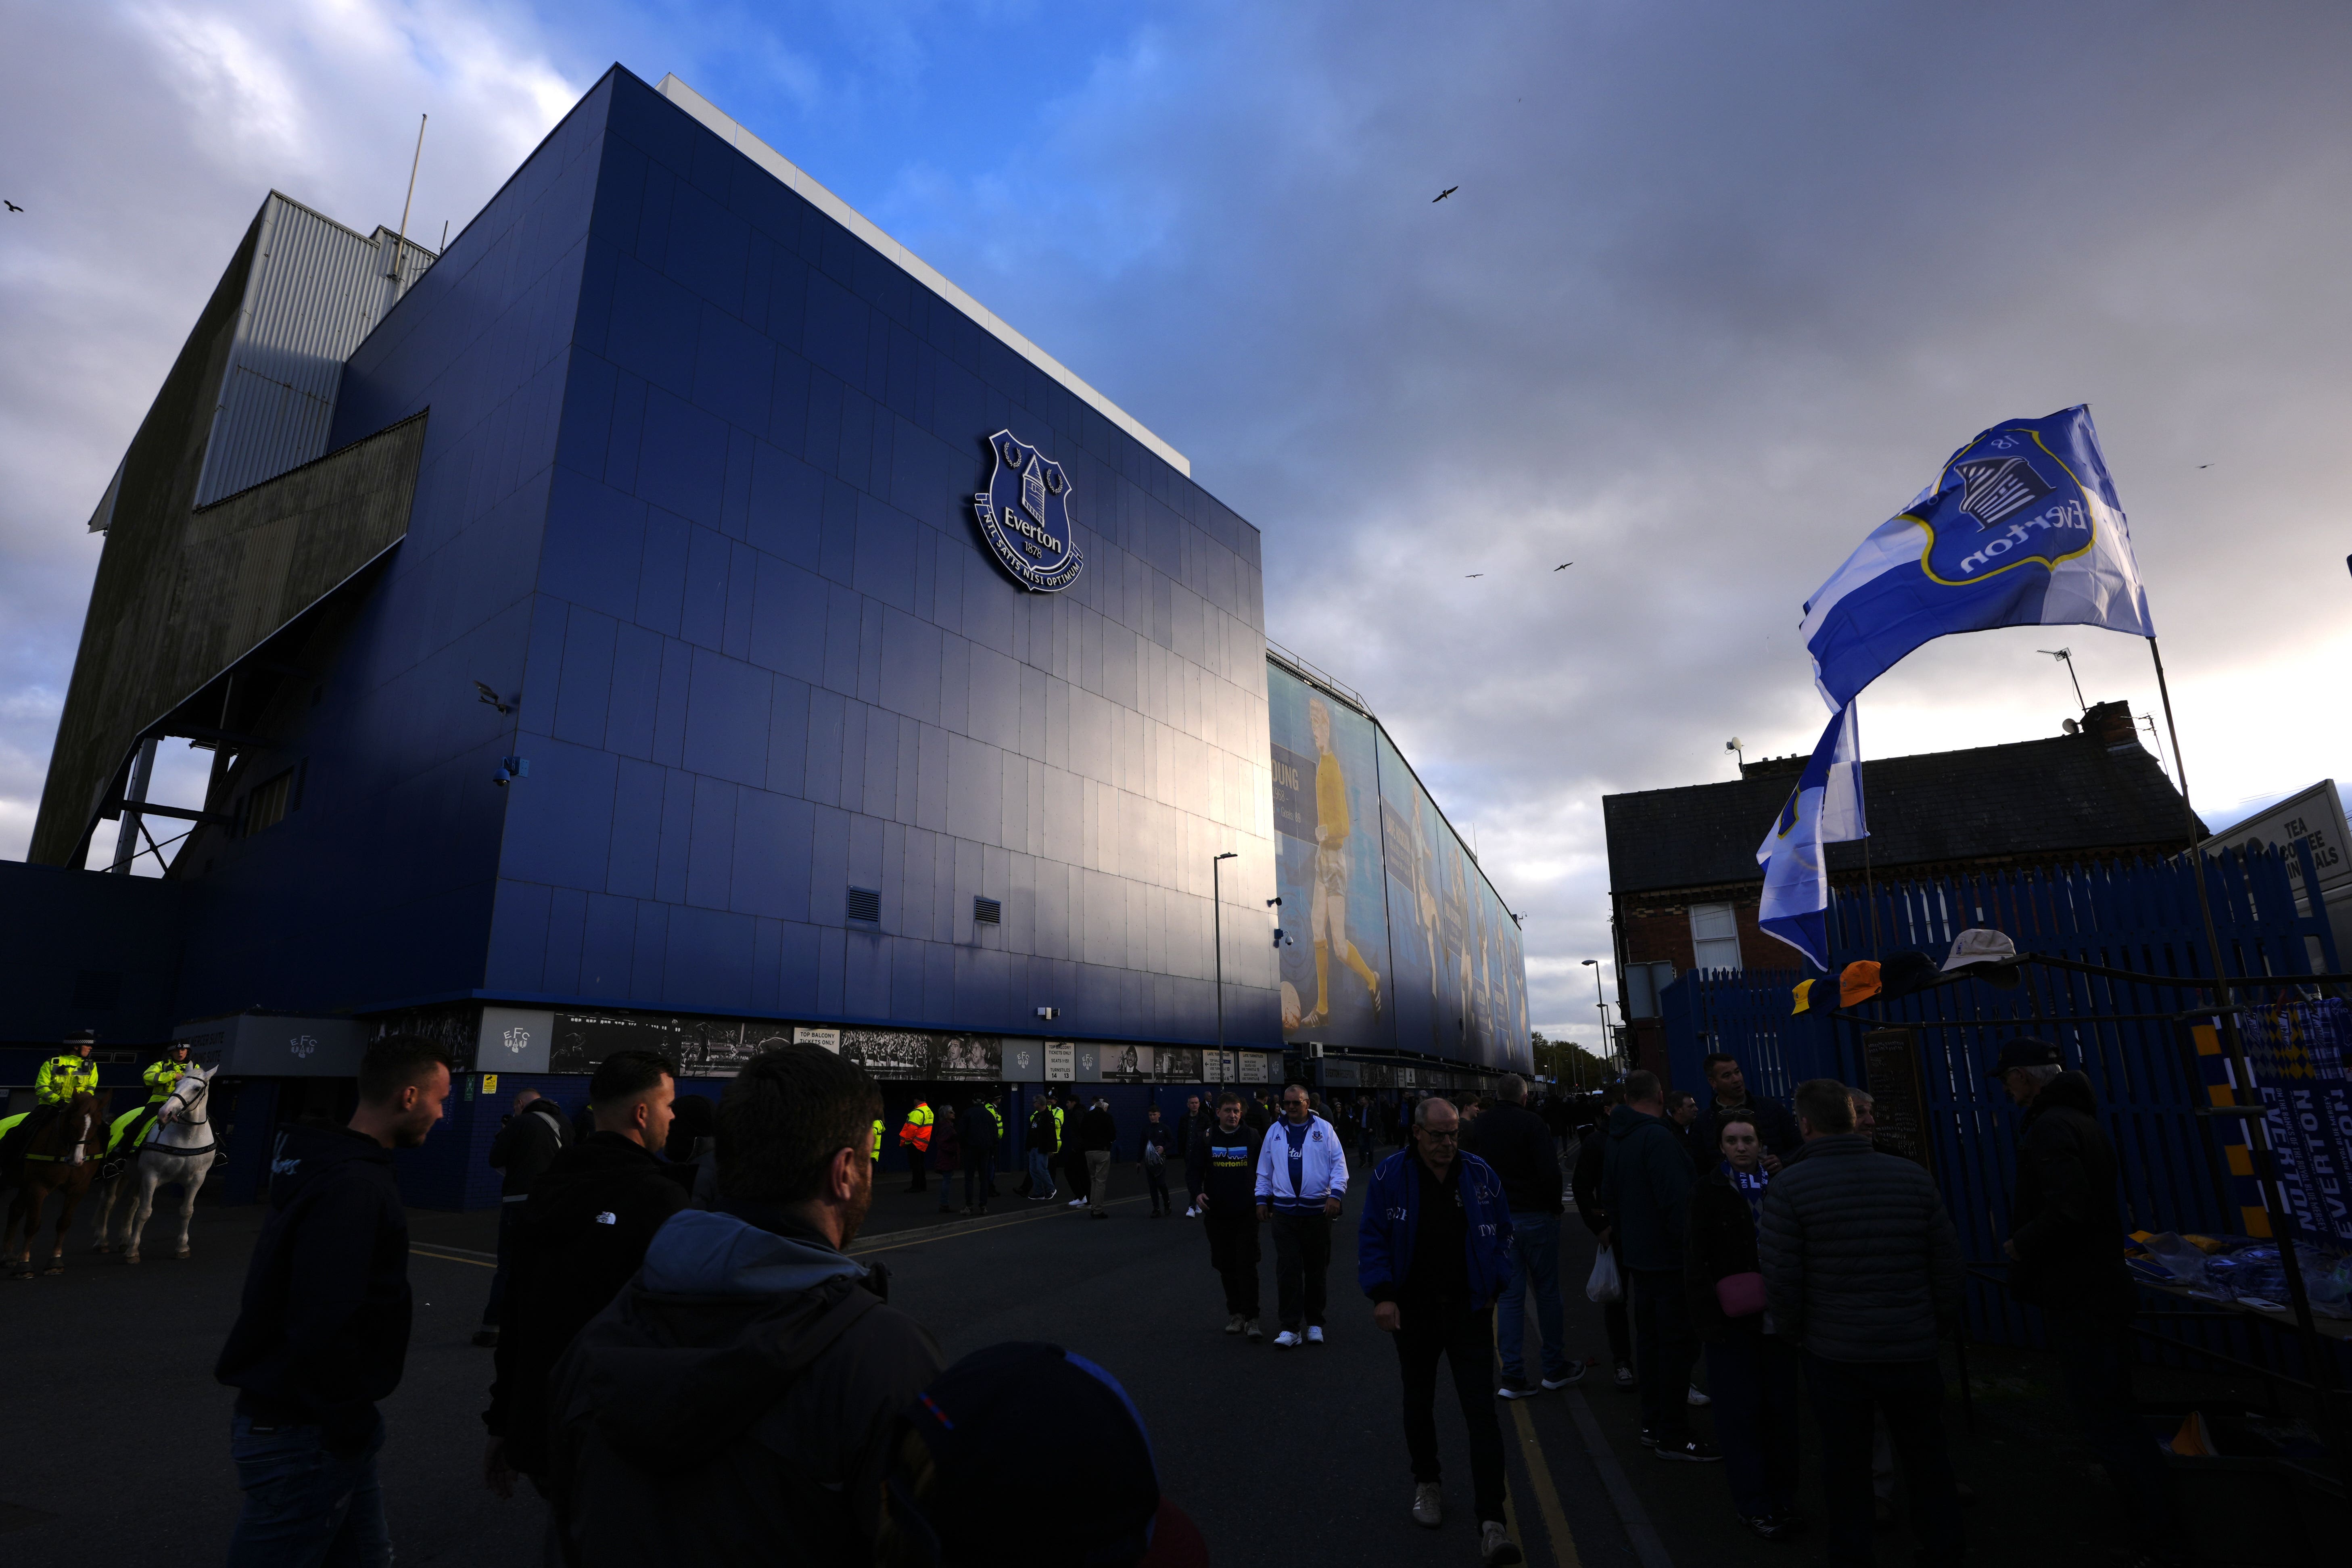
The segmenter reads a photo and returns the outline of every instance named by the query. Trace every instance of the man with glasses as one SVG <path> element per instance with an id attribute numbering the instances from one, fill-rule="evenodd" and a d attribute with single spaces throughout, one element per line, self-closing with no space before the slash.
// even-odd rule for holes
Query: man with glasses
<path id="1" fill-rule="evenodd" d="M 1523 1561 L 1506 1523 L 1506 1461 L 1493 1390 L 1494 1305 L 1509 1276 L 1512 1222 L 1501 1178 L 1484 1161 L 1459 1149 L 1459 1115 L 1450 1101 L 1432 1096 L 1415 1108 L 1409 1148 L 1384 1160 L 1374 1172 L 1359 1229 L 1359 1283 L 1374 1303 L 1374 1323 L 1393 1336 L 1403 1384 L 1406 1441 L 1415 1485 L 1411 1518 L 1433 1530 L 1444 1521 L 1434 1408 L 1438 1361 L 1447 1360 L 1466 1426 L 1482 1563 L 1492 1567 Z"/>
<path id="2" fill-rule="evenodd" d="M 1282 1096 L 1283 1119 L 1266 1132 L 1258 1160 L 1255 1184 L 1259 1220 L 1272 1222 L 1276 1251 L 1277 1310 L 1282 1327 L 1275 1341 L 1277 1349 L 1323 1343 L 1332 1220 L 1340 1213 L 1348 1179 L 1347 1159 L 1335 1128 L 1312 1111 L 1309 1092 L 1302 1083 L 1287 1085 Z"/>

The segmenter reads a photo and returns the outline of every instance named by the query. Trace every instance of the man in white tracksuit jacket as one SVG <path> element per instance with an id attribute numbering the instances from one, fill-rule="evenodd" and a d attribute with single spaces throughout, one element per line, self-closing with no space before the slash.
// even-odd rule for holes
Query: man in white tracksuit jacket
<path id="1" fill-rule="evenodd" d="M 1255 1192 L 1260 1220 L 1272 1222 L 1276 1246 L 1278 1314 L 1282 1327 L 1274 1342 L 1277 1349 L 1323 1342 L 1327 1275 L 1331 1254 L 1331 1220 L 1340 1213 L 1349 1173 L 1344 1149 L 1333 1125 L 1311 1111 L 1307 1089 L 1294 1082 L 1282 1093 L 1283 1118 L 1266 1133 L 1256 1171 Z"/>

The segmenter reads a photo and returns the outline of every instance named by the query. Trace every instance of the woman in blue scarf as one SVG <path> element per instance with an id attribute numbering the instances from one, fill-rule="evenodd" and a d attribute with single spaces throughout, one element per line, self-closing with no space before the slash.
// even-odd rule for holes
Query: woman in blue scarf
<path id="1" fill-rule="evenodd" d="M 1717 1437 L 1736 1511 L 1748 1529 L 1769 1541 L 1784 1538 L 1799 1525 L 1794 1512 L 1799 1441 L 1797 1349 L 1777 1333 L 1766 1310 L 1757 1247 L 1759 1213 L 1769 1178 L 1757 1124 L 1742 1110 L 1727 1114 L 1719 1127 L 1720 1161 L 1693 1191 L 1687 1229 L 1686 1282 L 1691 1322 L 1705 1344 Z"/>

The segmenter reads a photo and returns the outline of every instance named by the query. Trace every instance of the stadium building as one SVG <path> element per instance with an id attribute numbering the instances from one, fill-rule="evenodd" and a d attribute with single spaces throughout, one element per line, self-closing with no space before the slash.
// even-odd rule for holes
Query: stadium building
<path id="1" fill-rule="evenodd" d="M 446 1133 L 402 1160 L 411 1199 L 448 1207 L 491 1201 L 496 1179 L 480 1160 L 511 1090 L 528 1084 L 576 1104 L 595 1060 L 624 1045 L 662 1048 L 705 1093 L 763 1046 L 810 1038 L 856 1056 L 889 1085 L 892 1116 L 944 1085 L 998 1084 L 1012 1111 L 1048 1083 L 1102 1084 L 1132 1125 L 1145 1099 L 1304 1072 L 1334 1088 L 1460 1087 L 1529 1063 L 1518 926 L 1360 698 L 1266 642 L 1258 531 L 1195 483 L 1183 456 L 673 77 L 654 87 L 614 67 L 437 257 L 382 228 L 364 237 L 274 193 L 254 218 L 90 521 L 107 535 L 27 864 L 0 866 L 0 1076 L 16 1087 L 63 1032 L 95 1027 L 114 1085 L 174 1037 L 222 1068 L 226 1120 L 242 1131 L 345 1108 L 364 1041 L 396 1027 L 446 1042 L 464 1073 Z M 201 803 L 149 797 L 161 746 L 211 753 Z M 223 1184 L 232 1198 L 253 1193 L 268 1138 L 236 1136 Z"/>

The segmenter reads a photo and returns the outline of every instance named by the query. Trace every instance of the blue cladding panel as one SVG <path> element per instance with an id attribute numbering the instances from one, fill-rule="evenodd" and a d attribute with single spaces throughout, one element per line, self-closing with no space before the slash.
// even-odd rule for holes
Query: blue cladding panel
<path id="1" fill-rule="evenodd" d="M 346 374 L 338 441 L 432 408 L 411 533 L 334 655 L 330 700 L 291 729 L 312 758 L 309 800 L 294 819 L 224 853 L 214 884 L 304 910 L 365 905 L 358 928 L 339 913 L 264 951 L 220 921 L 199 942 L 226 1005 L 363 1006 L 490 987 L 632 1006 L 724 1009 L 1021 1033 L 1051 1004 L 1072 1034 L 1200 1041 L 1213 1035 L 1209 857 L 1225 848 L 1227 1034 L 1237 1044 L 1280 1038 L 1262 901 L 1275 889 L 1255 531 L 635 79 L 616 71 L 550 139 L 362 348 Z M 988 474 L 982 437 L 1007 423 L 1064 465 L 1086 574 L 1064 595 L 1027 595 L 982 552 L 969 502 Z M 884 891 L 880 932 L 845 927 L 850 880 Z M 521 753 L 532 772 L 505 790 L 489 782 L 499 757 Z M 505 717 L 473 699 L 477 679 L 522 700 Z M 975 931 L 971 899 L 1002 899 L 1003 924 Z"/>

